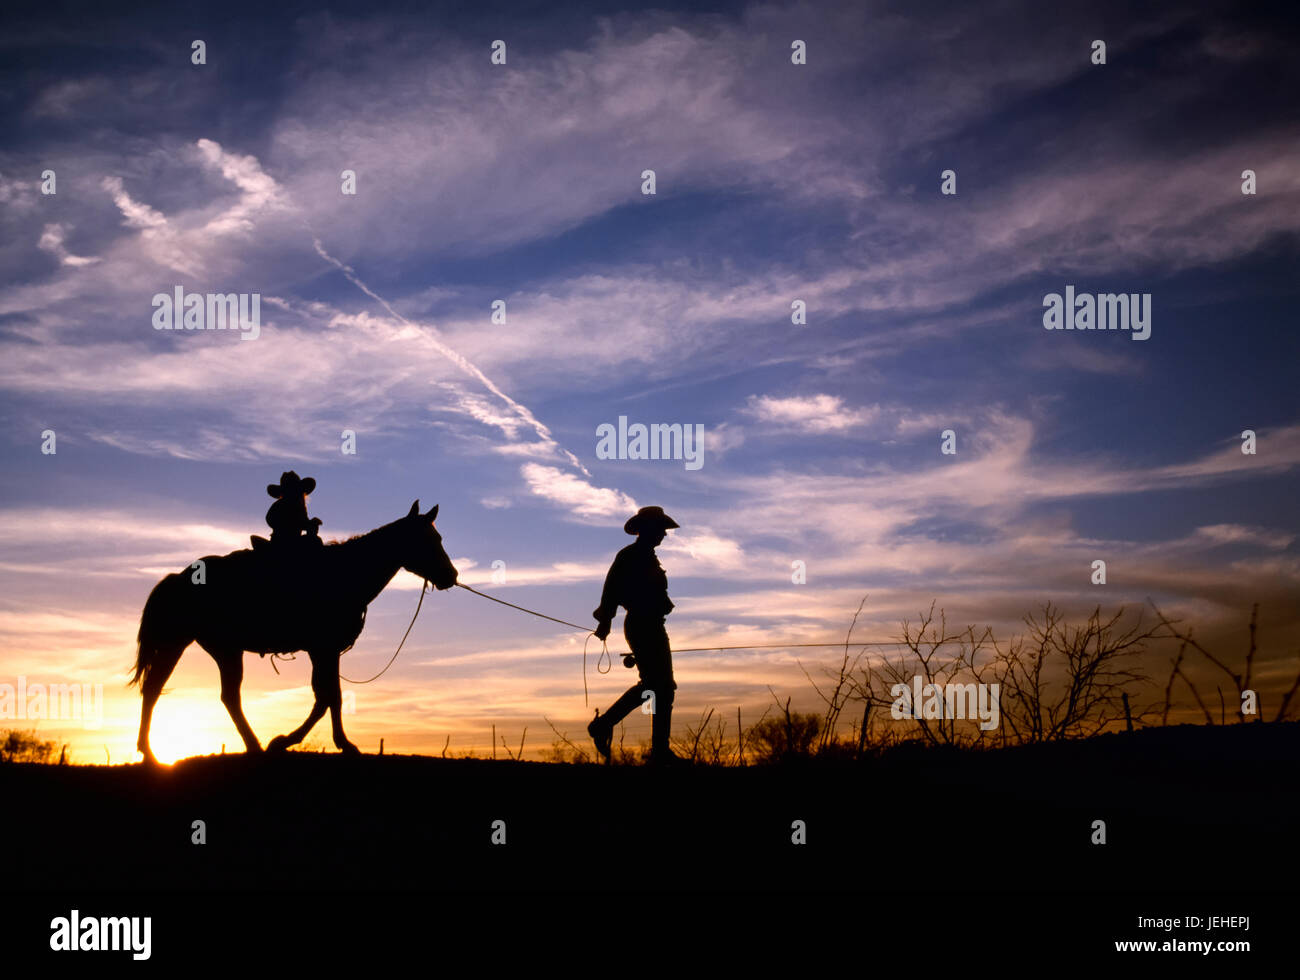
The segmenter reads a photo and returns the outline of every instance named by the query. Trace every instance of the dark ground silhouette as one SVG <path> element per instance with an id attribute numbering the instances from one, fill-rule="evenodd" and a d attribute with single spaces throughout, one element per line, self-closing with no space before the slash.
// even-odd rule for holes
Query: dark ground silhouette
<path id="1" fill-rule="evenodd" d="M 454 941 L 487 965 L 512 957 L 601 962 L 652 955 L 637 944 L 650 924 L 673 936 L 673 963 L 705 944 L 737 969 L 743 961 L 770 971 L 772 953 L 873 963 L 1012 965 L 1117 961 L 1117 939 L 1249 939 L 1260 954 L 1290 948 L 1300 793 L 1294 778 L 1300 723 L 1158 728 L 985 752 L 915 748 L 868 760 L 722 768 L 571 765 L 405 756 L 310 754 L 208 756 L 160 768 L 0 764 L 0 839 L 8 843 L 0 934 L 9 962 L 43 954 L 52 918 L 70 913 L 154 916 L 154 962 L 215 964 L 372 965 L 396 947 L 427 957 Z M 1138 916 L 1251 915 L 1250 930 L 1140 932 Z M 1107 844 L 1090 844 L 1092 821 L 1106 820 Z M 807 844 L 791 843 L 794 820 L 805 821 Z M 207 844 L 191 843 L 195 819 L 206 824 Z M 504 821 L 505 844 L 493 844 L 493 821 Z"/>
<path id="2" fill-rule="evenodd" d="M 1300 791 L 1294 777 L 1300 722 L 1217 727 L 1181 726 L 979 753 L 923 749 L 860 762 L 672 770 L 420 757 L 290 753 L 280 756 L 210 756 L 181 761 L 171 768 L 0 765 L 0 835 L 23 846 L 12 851 L 6 864 L 39 888 L 365 888 L 502 890 L 536 887 L 587 887 L 617 865 L 644 862 L 666 870 L 638 888 L 815 888 L 967 893 L 1048 888 L 1087 890 L 1290 888 L 1297 869 L 1295 829 L 1300 823 Z M 1092 820 L 1106 820 L 1107 844 L 1090 844 Z M 806 821 L 807 845 L 791 844 L 793 820 Z M 191 844 L 192 820 L 206 822 L 207 844 Z M 506 845 L 491 843 L 495 820 L 506 821 Z"/>

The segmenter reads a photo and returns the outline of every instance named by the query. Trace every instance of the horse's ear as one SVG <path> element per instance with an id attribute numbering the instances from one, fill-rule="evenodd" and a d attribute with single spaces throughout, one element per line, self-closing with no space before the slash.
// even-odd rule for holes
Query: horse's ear
<path id="1" fill-rule="evenodd" d="M 430 522 L 434 521 L 436 519 L 439 509 L 439 505 L 435 505 L 431 510 L 426 516 Z"/>
<path id="2" fill-rule="evenodd" d="M 413 504 L 407 516 L 408 518 L 417 516 L 419 513 L 419 503 L 418 498 Z"/>

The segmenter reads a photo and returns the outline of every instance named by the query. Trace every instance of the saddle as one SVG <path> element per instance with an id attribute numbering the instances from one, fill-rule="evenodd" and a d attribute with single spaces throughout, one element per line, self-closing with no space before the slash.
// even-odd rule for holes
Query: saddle
<path id="1" fill-rule="evenodd" d="M 312 590 L 319 583 L 320 565 L 324 546 L 319 537 L 313 536 L 281 543 L 258 535 L 250 535 L 254 572 L 270 587 L 272 596 L 283 592 L 286 598 L 303 594 Z"/>
<path id="2" fill-rule="evenodd" d="M 321 564 L 323 543 L 315 537 L 310 544 L 302 539 L 288 543 L 275 542 L 258 535 L 249 535 L 253 551 L 244 553 L 250 558 L 247 583 L 249 611 L 262 622 L 261 633 L 270 649 L 296 650 L 292 641 L 302 633 L 305 626 L 322 614 L 320 591 L 324 574 Z"/>

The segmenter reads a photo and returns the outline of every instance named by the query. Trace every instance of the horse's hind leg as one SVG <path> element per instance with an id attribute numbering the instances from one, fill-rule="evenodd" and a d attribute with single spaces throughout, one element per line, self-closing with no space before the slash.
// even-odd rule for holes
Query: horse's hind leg
<path id="1" fill-rule="evenodd" d="M 141 683 L 142 695 L 142 712 L 137 744 L 137 748 L 143 755 L 145 764 L 157 764 L 158 761 L 150 747 L 149 736 L 153 711 L 165 685 L 189 641 L 168 648 L 156 647 L 150 658 L 149 668 Z"/>
<path id="2" fill-rule="evenodd" d="M 241 691 L 243 672 L 243 650 L 231 650 L 212 654 L 219 667 L 221 683 L 221 700 L 226 707 L 246 747 L 248 753 L 257 754 L 263 751 L 242 710 Z"/>

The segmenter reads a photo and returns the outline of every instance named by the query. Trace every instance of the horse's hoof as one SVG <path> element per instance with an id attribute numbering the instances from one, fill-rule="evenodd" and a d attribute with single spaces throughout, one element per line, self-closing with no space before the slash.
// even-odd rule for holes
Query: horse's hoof
<path id="1" fill-rule="evenodd" d="M 246 747 L 246 754 L 250 756 L 261 756 L 265 750 L 258 744 L 255 743 Z"/>
<path id="2" fill-rule="evenodd" d="M 357 746 L 349 741 L 339 746 L 340 752 L 345 755 L 353 756 L 361 754 Z"/>
<path id="3" fill-rule="evenodd" d="M 291 744 L 287 736 L 281 735 L 273 738 L 266 748 L 267 753 L 279 753 L 285 751 Z"/>

